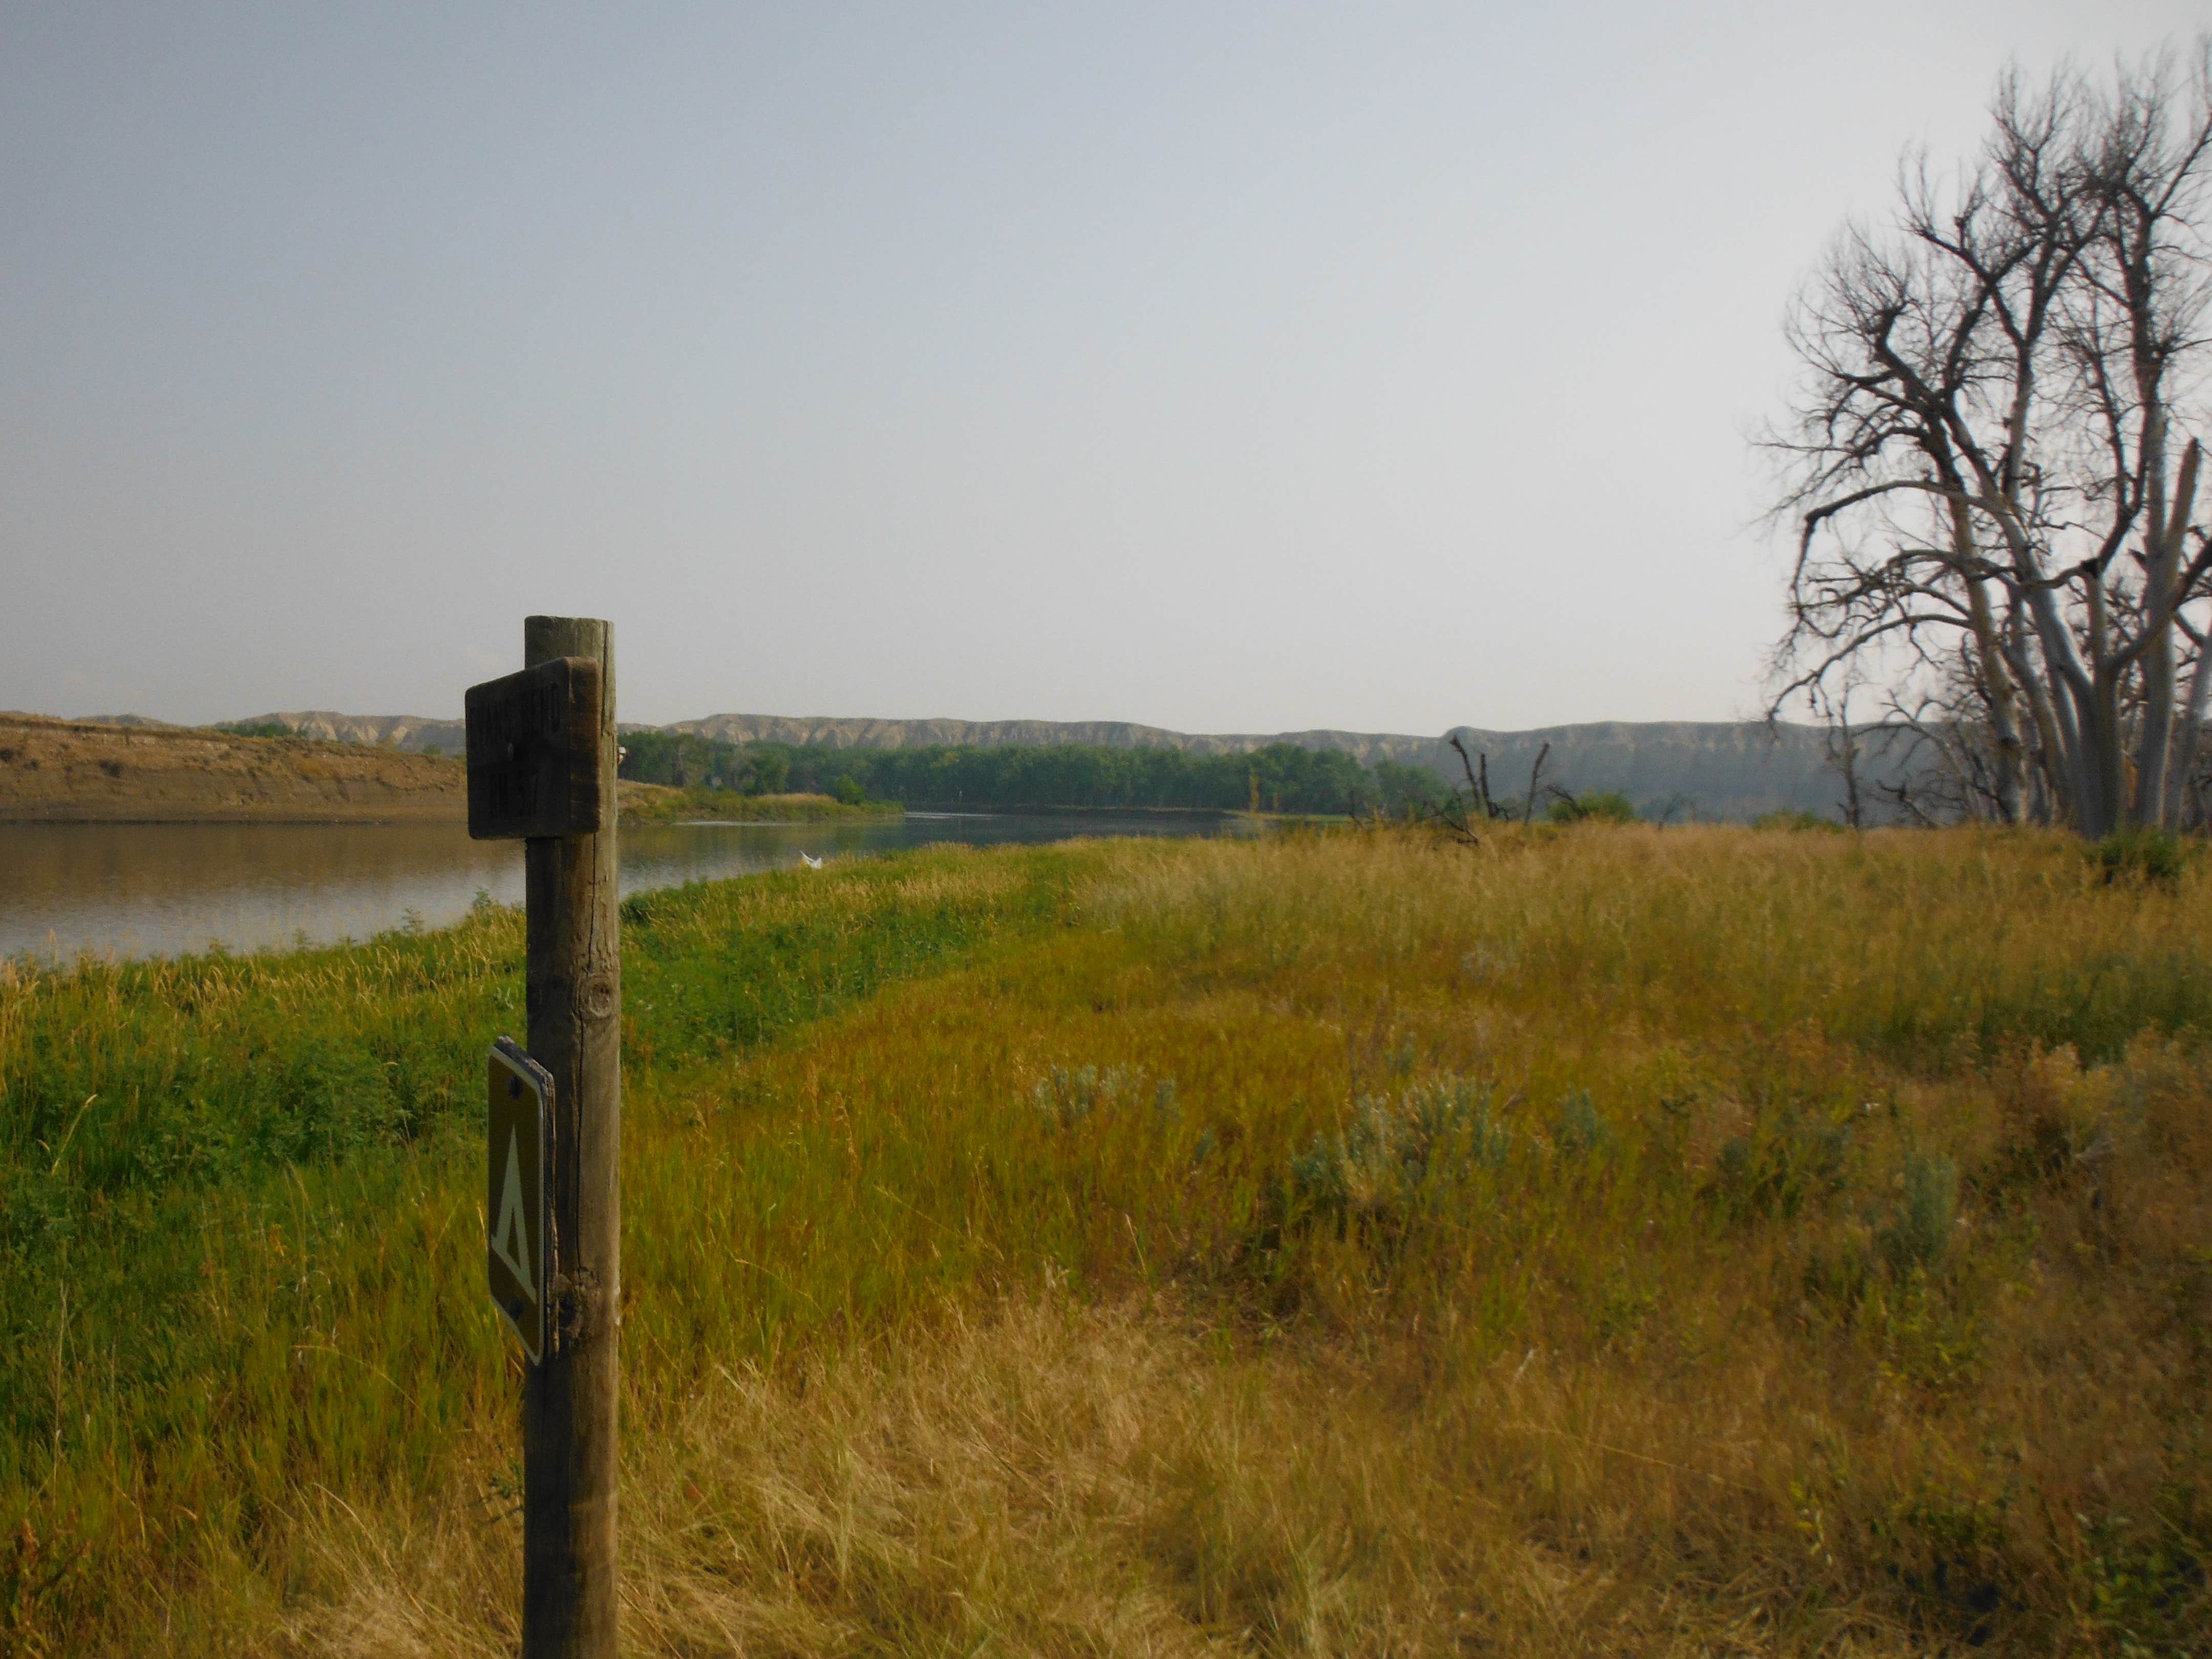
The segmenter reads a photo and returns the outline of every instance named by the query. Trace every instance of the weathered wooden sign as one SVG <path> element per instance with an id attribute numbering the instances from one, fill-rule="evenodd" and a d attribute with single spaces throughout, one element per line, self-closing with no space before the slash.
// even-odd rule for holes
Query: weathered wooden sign
<path id="1" fill-rule="evenodd" d="M 554 1079 L 510 1038 L 500 1037 L 489 1054 L 487 1263 L 490 1296 L 532 1364 L 542 1363 L 549 1343 L 554 1246 L 547 1196 L 552 1184 Z"/>
<path id="2" fill-rule="evenodd" d="M 605 620 L 532 615 L 524 620 L 524 671 L 466 692 L 470 830 L 474 837 L 525 839 L 527 1051 L 502 1037 L 489 1058 L 487 1259 L 490 1292 L 530 1358 L 522 1389 L 523 1556 L 520 1650 L 524 1659 L 617 1659 L 619 1601 L 617 1553 L 622 1286 L 620 1241 L 621 966 L 616 797 L 616 682 L 612 627 Z"/>
<path id="3" fill-rule="evenodd" d="M 471 688 L 465 693 L 469 834 L 476 839 L 564 837 L 596 834 L 612 811 L 603 797 L 600 758 L 602 676 L 599 662 L 587 657 L 562 657 Z"/>

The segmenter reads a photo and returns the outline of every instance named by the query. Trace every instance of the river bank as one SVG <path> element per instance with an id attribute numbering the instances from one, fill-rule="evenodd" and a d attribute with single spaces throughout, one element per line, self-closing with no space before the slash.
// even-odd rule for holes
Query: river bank
<path id="1" fill-rule="evenodd" d="M 747 795 L 729 790 L 662 786 L 624 780 L 620 786 L 621 814 L 624 823 L 714 823 L 736 824 L 769 824 L 895 822 L 904 816 L 905 808 L 898 803 L 878 801 L 845 803 L 818 793 Z"/>
<path id="2" fill-rule="evenodd" d="M 522 843 L 471 840 L 463 823 L 0 823 L 0 959 L 27 952 L 42 962 L 172 956 L 219 948 L 235 953 L 370 937 L 392 929 L 441 927 L 463 919 L 480 895 L 500 905 L 522 900 Z M 618 855 L 624 897 L 657 888 L 798 868 L 811 859 L 839 863 L 939 843 L 1040 843 L 1084 836 L 1171 837 L 1246 833 L 1239 823 L 1200 823 L 1170 818 L 863 812 L 817 820 L 742 821 L 681 813 L 672 823 L 635 817 L 627 809 L 633 786 L 626 782 Z"/>
<path id="3" fill-rule="evenodd" d="M 461 757 L 400 750 L 395 747 L 287 737 L 246 736 L 214 729 L 131 726 L 0 713 L 0 823 L 212 824 L 461 823 L 467 820 L 466 771 Z M 816 793 L 746 797 L 727 791 L 677 788 L 624 781 L 618 786 L 622 818 L 638 824 L 708 821 L 764 823 L 862 823 L 897 819 L 904 810 L 895 803 L 846 804 Z"/>
<path id="4" fill-rule="evenodd" d="M 462 822 L 466 817 L 466 775 L 460 758 L 301 738 L 243 737 L 211 729 L 133 727 L 0 714 L 0 822 L 115 823 L 296 823 Z"/>
<path id="5" fill-rule="evenodd" d="M 1220 808 L 1146 805 L 1105 805 L 981 803 L 951 800 L 908 802 L 905 810 L 949 815 L 969 814 L 1002 816 L 1152 819 L 1164 822 L 1218 824 L 1231 819 L 1251 817 L 1256 820 L 1261 815 Z"/>

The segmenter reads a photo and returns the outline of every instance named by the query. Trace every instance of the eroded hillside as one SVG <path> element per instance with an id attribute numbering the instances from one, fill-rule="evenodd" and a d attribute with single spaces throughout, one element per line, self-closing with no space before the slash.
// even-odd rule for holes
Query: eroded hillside
<path id="1" fill-rule="evenodd" d="M 461 821 L 466 811 L 465 770 L 459 760 L 368 745 L 287 738 L 244 738 L 210 730 L 114 726 L 0 714 L 0 821 L 209 822 Z"/>

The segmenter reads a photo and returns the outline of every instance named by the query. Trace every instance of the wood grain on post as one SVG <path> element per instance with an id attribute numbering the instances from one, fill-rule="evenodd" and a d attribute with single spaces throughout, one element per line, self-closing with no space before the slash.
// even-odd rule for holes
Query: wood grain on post
<path id="1" fill-rule="evenodd" d="M 612 626 L 599 620 L 532 616 L 525 620 L 526 667 L 567 656 L 593 659 L 600 665 L 599 753 L 605 810 L 598 834 L 526 840 L 528 1050 L 555 1078 L 554 1188 L 550 1199 L 556 1243 L 552 1349 L 527 1374 L 525 1398 L 524 1659 L 611 1659 L 617 1650 L 617 1588 L 616 1566 L 620 1273 L 620 965 L 616 830 L 616 698 Z"/>

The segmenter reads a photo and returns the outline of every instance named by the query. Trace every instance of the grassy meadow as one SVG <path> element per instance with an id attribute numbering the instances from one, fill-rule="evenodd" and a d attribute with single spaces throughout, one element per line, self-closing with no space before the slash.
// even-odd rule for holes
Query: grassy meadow
<path id="1" fill-rule="evenodd" d="M 625 905 L 625 1644 L 669 1655 L 2212 1652 L 2212 869 L 2115 873 L 2061 836 L 1964 832 L 1838 835 L 1590 824 L 1501 833 L 1474 851 L 1396 831 L 933 852 L 644 896 Z M 519 1582 L 517 1370 L 485 1299 L 477 1087 L 484 1043 L 520 1026 L 520 917 L 487 908 L 457 928 L 325 951 L 0 973 L 0 1653 L 487 1655 L 513 1651 Z"/>

